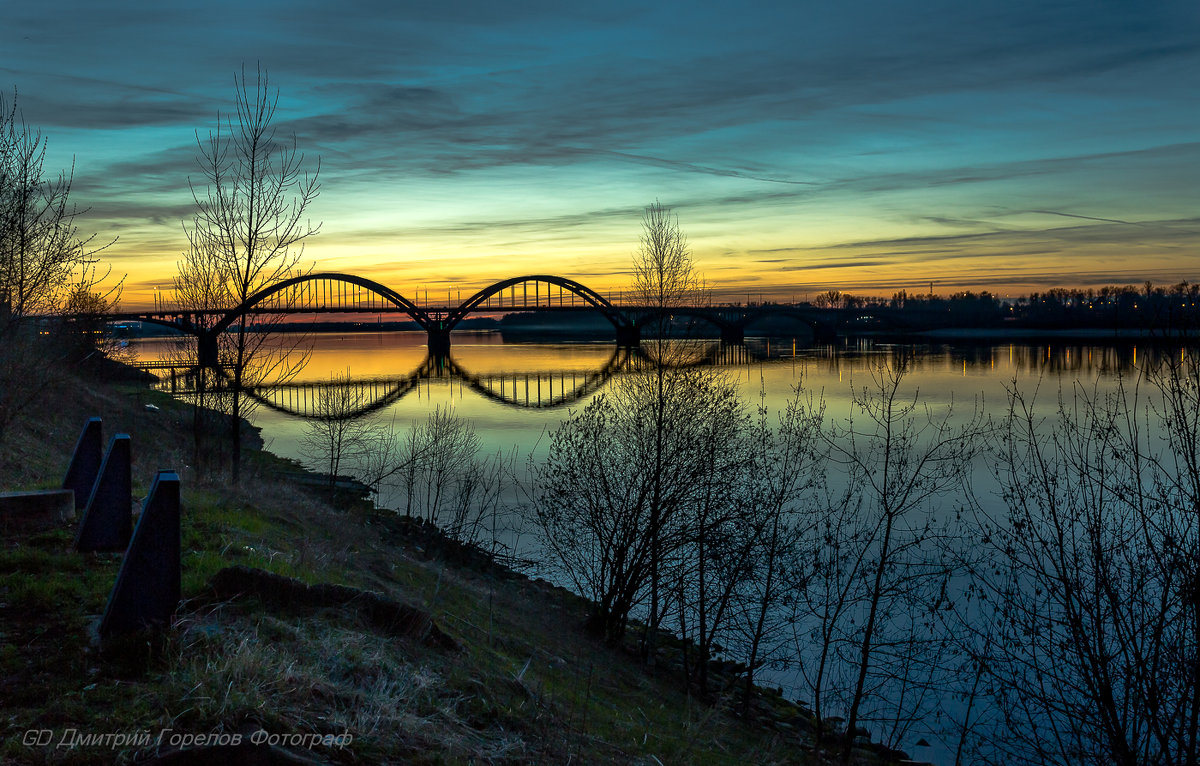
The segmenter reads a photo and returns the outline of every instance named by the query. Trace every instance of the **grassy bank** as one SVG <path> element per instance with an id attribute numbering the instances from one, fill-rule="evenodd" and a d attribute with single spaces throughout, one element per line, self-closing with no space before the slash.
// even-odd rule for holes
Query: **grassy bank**
<path id="1" fill-rule="evenodd" d="M 393 514 L 353 502 L 333 504 L 279 477 L 297 467 L 265 452 L 252 452 L 241 488 L 196 475 L 189 465 L 191 411 L 135 380 L 89 380 L 65 380 L 12 428 L 0 448 L 0 490 L 58 486 L 82 422 L 92 414 L 104 418 L 105 438 L 124 431 L 133 439 L 135 496 L 143 496 L 158 468 L 174 468 L 183 479 L 183 604 L 171 629 L 100 647 L 90 636 L 120 566 L 120 555 L 72 553 L 73 524 L 4 536 L 0 557 L 0 760 L 23 763 L 75 763 L 150 760 L 193 738 L 214 735 L 266 738 L 291 754 L 327 763 L 816 763 L 806 744 L 810 722 L 794 707 L 766 692 L 753 703 L 749 717 L 737 716 L 734 693 L 697 699 L 668 672 L 648 670 L 623 649 L 594 642 L 581 632 L 587 605 L 564 590 L 492 567 L 448 556 L 432 537 Z M 350 607 L 219 597 L 209 584 L 214 574 L 230 565 L 243 565 L 312 583 L 337 583 L 425 610 L 454 646 L 394 635 Z"/>

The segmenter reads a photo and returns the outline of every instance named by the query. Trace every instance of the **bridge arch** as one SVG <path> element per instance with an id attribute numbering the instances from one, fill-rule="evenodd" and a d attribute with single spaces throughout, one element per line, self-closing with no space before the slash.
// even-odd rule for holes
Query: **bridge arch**
<path id="1" fill-rule="evenodd" d="M 451 361 L 452 372 L 473 391 L 482 397 L 507 406 L 525 409 L 554 409 L 568 406 L 585 398 L 605 386 L 612 377 L 628 367 L 631 360 L 638 352 L 631 348 L 614 347 L 612 354 L 600 369 L 588 371 L 575 371 L 560 374 L 560 388 L 556 393 L 553 389 L 553 375 L 544 398 L 539 385 L 535 397 L 526 396 L 524 402 L 516 391 L 516 382 L 520 376 L 497 375 L 493 376 L 472 373 Z M 502 382 L 511 378 L 513 382 L 512 395 L 508 394 Z M 571 387 L 566 386 L 567 377 L 571 378 Z M 501 381 L 499 386 L 494 385 L 496 381 Z"/>
<path id="2" fill-rule="evenodd" d="M 340 282 L 361 287 L 376 294 L 406 313 L 426 331 L 434 329 L 434 324 L 427 313 L 396 291 L 370 279 L 350 274 L 328 272 L 307 274 L 289 278 L 255 292 L 237 306 L 229 310 L 208 332 L 213 336 L 218 335 L 260 303 L 279 293 L 301 284 L 321 280 Z M 301 309 L 296 313 L 304 313 Z"/>
<path id="3" fill-rule="evenodd" d="M 456 379 L 483 398 L 506 406 L 524 409 L 553 409 L 571 405 L 600 389 L 616 374 L 626 367 L 637 352 L 631 349 L 616 347 L 606 362 L 597 370 L 558 373 L 560 386 L 554 391 L 553 374 L 546 395 L 523 399 L 515 393 L 516 385 L 512 386 L 510 395 L 503 385 L 496 386 L 495 382 L 502 379 L 516 381 L 522 376 L 475 374 L 465 369 L 449 356 L 428 355 L 422 363 L 406 376 L 335 384 L 323 381 L 256 386 L 245 389 L 247 395 L 262 406 L 288 416 L 304 419 L 329 416 L 319 416 L 301 406 L 295 406 L 293 402 L 320 395 L 316 393 L 340 385 L 350 387 L 372 387 L 372 396 L 363 395 L 357 406 L 331 418 L 338 421 L 351 420 L 381 411 L 413 392 L 426 381 L 438 378 Z M 572 385 L 566 387 L 568 377 Z"/>
<path id="4" fill-rule="evenodd" d="M 646 323 L 658 320 L 669 320 L 675 317 L 684 317 L 705 322 L 719 331 L 722 340 L 740 343 L 743 337 L 741 329 L 736 322 L 732 321 L 721 315 L 719 310 L 709 309 L 698 307 L 694 308 L 686 307 L 671 307 L 660 309 L 644 309 L 634 316 L 634 321 L 639 329 L 645 327 Z"/>
<path id="5" fill-rule="evenodd" d="M 765 310 L 749 313 L 745 316 L 739 326 L 744 333 L 747 329 L 760 322 L 782 317 L 794 320 L 809 327 L 815 340 L 829 340 L 835 335 L 836 329 L 835 324 L 827 319 L 800 308 L 795 308 L 787 306 L 772 306 L 769 310 Z"/>
<path id="6" fill-rule="evenodd" d="M 597 292 L 576 281 L 563 277 L 552 275 L 526 275 L 503 280 L 484 288 L 469 298 L 448 314 L 442 322 L 442 329 L 449 332 L 470 313 L 476 310 L 490 298 L 499 294 L 504 290 L 517 285 L 530 282 L 542 282 L 557 286 L 578 296 L 598 311 L 613 324 L 619 335 L 624 331 L 628 331 L 633 327 L 633 323 L 609 301 Z"/>
<path id="7" fill-rule="evenodd" d="M 326 387 L 318 384 L 284 387 L 261 386 L 244 389 L 247 396 L 259 404 L 282 414 L 302 419 L 325 419 L 335 421 L 351 421 L 381 411 L 403 398 L 417 388 L 424 380 L 422 368 L 407 376 L 393 381 L 388 381 L 381 386 L 385 389 L 382 394 L 371 399 L 362 401 L 353 409 L 331 416 L 315 415 L 305 410 L 296 408 L 279 393 L 289 390 L 318 389 Z M 352 386 L 358 384 L 346 384 Z"/>

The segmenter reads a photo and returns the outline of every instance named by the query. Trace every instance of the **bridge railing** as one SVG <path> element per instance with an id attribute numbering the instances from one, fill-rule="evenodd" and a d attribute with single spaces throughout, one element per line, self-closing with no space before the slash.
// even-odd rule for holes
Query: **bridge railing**
<path id="1" fill-rule="evenodd" d="M 253 309 L 262 312 L 294 311 L 301 314 L 306 310 L 355 313 L 367 312 L 394 313 L 402 310 L 373 290 L 335 278 L 324 278 L 316 275 L 316 279 L 298 284 L 267 297 Z M 582 297 L 560 285 L 536 280 L 530 280 L 507 288 L 488 298 L 477 310 L 513 310 L 523 308 L 585 308 L 588 304 Z M 417 307 L 430 311 L 450 311 L 462 305 L 464 300 L 488 286 L 463 285 L 433 286 L 418 285 L 406 296 Z M 735 291 L 712 291 L 707 294 L 704 304 L 714 308 L 729 308 L 763 306 L 772 303 L 761 293 L 739 293 Z M 154 287 L 150 313 L 161 314 L 197 313 L 180 300 L 174 289 Z M 643 296 L 629 289 L 595 291 L 616 307 L 644 307 L 646 302 Z M 203 313 L 222 313 L 225 309 L 215 308 Z M 797 305 L 795 297 L 786 304 Z"/>

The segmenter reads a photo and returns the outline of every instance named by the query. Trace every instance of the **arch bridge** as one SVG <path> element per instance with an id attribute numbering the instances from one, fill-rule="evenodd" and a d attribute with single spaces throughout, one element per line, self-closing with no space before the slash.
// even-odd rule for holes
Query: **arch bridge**
<path id="1" fill-rule="evenodd" d="M 752 364 L 758 357 L 745 346 L 712 344 L 692 354 L 665 360 L 654 358 L 652 349 L 615 347 L 609 357 L 593 369 L 540 369 L 511 372 L 476 372 L 468 369 L 450 355 L 427 354 L 421 362 L 406 373 L 354 379 L 288 380 L 242 387 L 243 391 L 261 406 L 292 417 L 335 421 L 352 420 L 381 411 L 434 381 L 455 382 L 487 400 L 516 409 L 555 409 L 569 406 L 593 394 L 619 374 L 652 369 L 663 363 L 675 368 Z M 140 367 L 160 373 L 155 388 L 179 397 L 195 396 L 200 390 L 218 394 L 234 390 L 234 381 L 224 372 L 205 385 L 197 380 L 202 370 L 185 362 L 166 361 Z"/>
<path id="2" fill-rule="evenodd" d="M 575 280 L 556 275 L 532 274 L 501 280 L 456 303 L 448 291 L 445 304 L 430 302 L 428 290 L 423 303 L 364 276 L 333 272 L 296 275 L 259 290 L 233 308 L 181 309 L 157 301 L 153 312 L 113 314 L 110 319 L 132 319 L 164 325 L 198 337 L 199 364 L 217 367 L 219 334 L 234 328 L 244 331 L 252 328 L 254 315 L 338 313 L 404 313 L 427 333 L 430 352 L 444 355 L 450 348 L 450 335 L 470 314 L 503 311 L 595 311 L 612 324 L 618 347 L 634 347 L 639 345 L 642 328 L 678 316 L 706 322 L 719 330 L 722 341 L 742 343 L 747 327 L 769 315 L 790 317 L 809 325 L 818 339 L 830 338 L 842 322 L 836 311 L 791 306 L 678 306 L 667 308 L 625 304 L 619 307 L 596 291 Z"/>
<path id="3" fill-rule="evenodd" d="M 216 366 L 219 334 L 235 327 L 244 331 L 252 326 L 250 318 L 256 315 L 307 313 L 404 313 L 428 334 L 430 351 L 444 354 L 450 347 L 450 333 L 471 313 L 526 310 L 553 311 L 597 311 L 613 325 L 618 346 L 636 346 L 638 339 L 635 325 L 609 299 L 575 280 L 555 275 L 537 274 L 505 279 L 481 290 L 460 303 L 454 305 L 448 293 L 445 305 L 430 304 L 427 291 L 424 305 L 374 280 L 351 274 L 325 272 L 294 276 L 257 291 L 233 308 L 195 309 L 172 308 L 165 302 L 157 304 L 152 312 L 112 314 L 111 320 L 131 319 L 163 325 L 198 337 L 201 365 Z"/>

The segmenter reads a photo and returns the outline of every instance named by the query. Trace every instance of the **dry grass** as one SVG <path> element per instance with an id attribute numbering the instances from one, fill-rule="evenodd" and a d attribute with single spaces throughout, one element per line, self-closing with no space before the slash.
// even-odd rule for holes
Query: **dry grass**
<path id="1" fill-rule="evenodd" d="M 649 673 L 620 650 L 593 642 L 580 631 L 587 606 L 580 599 L 542 582 L 453 567 L 421 556 L 406 544 L 391 516 L 362 507 L 332 507 L 307 492 L 273 479 L 280 462 L 268 455 L 255 455 L 241 492 L 195 475 L 185 463 L 191 416 L 186 408 L 131 384 L 88 384 L 64 405 L 24 419 L 0 450 L 0 487 L 55 485 L 84 418 L 100 413 L 108 436 L 120 429 L 133 438 L 135 490 L 144 489 L 159 467 L 174 466 L 184 478 L 184 605 L 173 627 L 157 636 L 136 636 L 99 653 L 89 642 L 89 624 L 102 607 L 119 565 L 118 556 L 80 556 L 69 551 L 72 530 L 65 528 L 31 538 L 6 538 L 0 551 L 0 738 L 0 761 L 86 763 L 147 756 L 147 750 L 29 748 L 21 744 L 22 732 L 31 728 L 96 732 L 170 729 L 195 734 L 263 729 L 273 733 L 352 734 L 350 748 L 318 748 L 309 754 L 332 763 L 804 763 L 800 741 L 729 715 L 724 700 L 700 703 L 670 678 Z M 211 574 L 234 563 L 258 567 L 310 582 L 335 582 L 372 591 L 429 610 L 441 628 L 455 637 L 463 651 L 449 652 L 378 634 L 343 609 L 298 613 L 248 600 L 218 602 L 205 585 Z"/>

